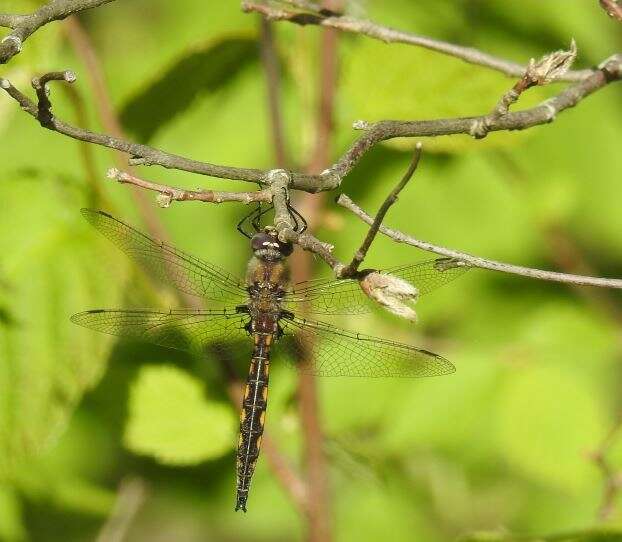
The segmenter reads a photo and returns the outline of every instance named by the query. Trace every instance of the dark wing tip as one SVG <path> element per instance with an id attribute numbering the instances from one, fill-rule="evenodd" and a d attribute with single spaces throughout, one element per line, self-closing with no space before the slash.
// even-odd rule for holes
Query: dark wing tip
<path id="1" fill-rule="evenodd" d="M 439 375 L 451 374 L 456 372 L 456 368 L 450 361 L 443 357 L 435 353 L 428 350 L 422 349 L 418 349 L 418 351 L 430 357 L 435 359 L 437 365 L 440 371 L 438 374 Z"/>
<path id="2" fill-rule="evenodd" d="M 108 213 L 104 211 L 95 209 L 87 208 L 81 208 L 81 210 L 80 211 L 84 218 L 90 221 L 95 215 L 100 215 L 109 218 L 114 219 L 114 217 Z"/>

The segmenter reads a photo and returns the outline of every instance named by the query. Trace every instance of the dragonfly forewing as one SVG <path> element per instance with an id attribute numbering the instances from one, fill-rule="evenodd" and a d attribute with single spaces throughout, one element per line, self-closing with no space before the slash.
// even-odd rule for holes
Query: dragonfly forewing
<path id="1" fill-rule="evenodd" d="M 164 242 L 152 238 L 104 212 L 88 209 L 82 209 L 82 213 L 86 220 L 119 248 L 151 274 L 164 282 L 169 282 L 181 291 L 210 300 L 226 303 L 243 303 L 248 297 L 244 282 L 219 267 L 184 252 Z"/>

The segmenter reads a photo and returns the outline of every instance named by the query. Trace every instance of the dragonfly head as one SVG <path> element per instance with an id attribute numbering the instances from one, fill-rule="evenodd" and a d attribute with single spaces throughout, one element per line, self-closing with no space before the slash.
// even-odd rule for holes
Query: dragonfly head
<path id="1" fill-rule="evenodd" d="M 266 228 L 265 230 L 254 235 L 251 240 L 251 247 L 256 257 L 262 260 L 269 261 L 278 261 L 290 255 L 294 249 L 292 243 L 285 243 L 280 241 L 275 230 L 271 228 Z"/>

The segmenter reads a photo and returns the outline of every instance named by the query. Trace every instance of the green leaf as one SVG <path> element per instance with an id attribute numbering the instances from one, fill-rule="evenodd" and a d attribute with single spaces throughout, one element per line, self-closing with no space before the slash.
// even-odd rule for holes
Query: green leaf
<path id="1" fill-rule="evenodd" d="M 231 83 L 246 66 L 258 60 L 257 41 L 249 37 L 230 36 L 210 42 L 189 52 L 166 69 L 156 80 L 152 81 L 140 92 L 127 102 L 121 113 L 121 118 L 125 127 L 142 141 L 149 141 L 157 131 L 178 115 L 192 106 L 201 95 L 215 92 Z"/>
<path id="2" fill-rule="evenodd" d="M 0 184 L 0 198 L 4 205 L 0 220 L 0 307 L 0 399 L 0 479 L 11 478 L 19 466 L 55 443 L 83 393 L 97 383 L 102 374 L 112 341 L 111 337 L 81 329 L 68 321 L 71 314 L 104 302 L 113 305 L 119 300 L 120 288 L 125 279 L 125 269 L 105 241 L 89 231 L 78 210 L 82 202 L 71 181 L 55 179 L 46 174 L 35 174 L 32 178 L 11 176 Z"/>
<path id="3" fill-rule="evenodd" d="M 501 393 L 499 408 L 499 427 L 498 434 L 501 449 L 507 461 L 541 483 L 575 494 L 586 490 L 599 481 L 598 474 L 587 458 L 587 454 L 601 440 L 606 429 L 606 418 L 597 394 L 585 380 L 578 377 L 573 372 L 550 368 L 539 367 L 525 371 L 521 374 L 514 371 Z"/>
<path id="4" fill-rule="evenodd" d="M 126 447 L 138 454 L 152 456 L 161 463 L 172 465 L 192 465 L 221 456 L 231 450 L 235 442 L 235 434 L 237 427 L 236 418 L 229 407 L 222 404 L 205 398 L 201 381 L 172 366 L 142 368 L 131 390 L 129 404 L 129 417 L 124 438 Z"/>

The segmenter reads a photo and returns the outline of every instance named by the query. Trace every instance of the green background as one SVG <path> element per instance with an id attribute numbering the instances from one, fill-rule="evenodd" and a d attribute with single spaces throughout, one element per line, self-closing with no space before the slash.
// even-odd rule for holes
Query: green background
<path id="1" fill-rule="evenodd" d="M 212 361 L 144 344 L 116 340 L 73 326 L 69 315 L 92 307 L 174 306 L 175 294 L 149 279 L 83 221 L 78 209 L 95 204 L 140 227 L 129 188 L 104 179 L 113 155 L 42 129 L 3 93 L 0 108 L 0 540 L 92 541 L 111 514 L 120 483 L 140 479 L 148 493 L 129 530 L 128 541 L 304 540 L 305 524 L 262 458 L 259 462 L 246 515 L 234 513 L 234 452 L 237 412 L 228 402 Z M 617 423 L 621 404 L 622 320 L 619 292 L 565 286 L 476 269 L 419 303 L 417 327 L 382 312 L 340 322 L 346 327 L 424 346 L 454 361 L 455 375 L 421 381 L 325 379 L 318 382 L 329 466 L 334 539 L 342 542 L 387 539 L 394 541 L 494 540 L 559 535 L 556 540 L 618 540 L 622 511 L 616 505 L 606 522 L 597 517 L 604 489 L 602 474 L 590 457 Z M 387 217 L 387 223 L 419 238 L 489 258 L 535 267 L 622 277 L 622 199 L 619 186 L 622 169 L 622 87 L 612 83 L 549 124 L 520 133 L 494 133 L 479 142 L 463 135 L 424 140 L 425 155 L 415 178 Z M 108 89 L 131 139 L 211 163 L 273 168 L 265 84 L 257 48 L 258 17 L 241 13 L 236 2 L 140 0 L 112 3 L 82 16 L 102 60 Z M 339 74 L 332 155 L 335 160 L 358 134 L 350 128 L 353 120 L 416 119 L 486 114 L 514 82 L 503 75 L 425 50 L 343 34 L 339 36 Z M 596 65 L 622 46 L 622 26 L 606 16 L 595 1 L 368 1 L 353 2 L 352 13 L 407 30 L 475 47 L 521 62 L 578 41 L 577 68 Z M 307 161 L 313 144 L 320 29 L 280 23 L 274 26 L 283 71 L 283 104 L 288 148 L 299 167 Z M 164 210 L 152 205 L 178 247 L 242 275 L 249 245 L 234 228 L 247 209 L 237 204 L 177 203 Z M 76 89 L 90 128 L 101 131 L 86 68 L 74 54 L 57 22 L 38 32 L 0 73 L 24 90 L 33 74 L 71 67 L 77 74 Z M 414 140 L 403 140 L 374 148 L 339 188 L 372 213 L 407 166 Z M 280 449 L 298 466 L 301 458 L 301 431 L 296 399 L 296 374 L 274 362 L 267 427 Z M 350 258 L 367 228 L 328 199 L 319 237 L 336 245 L 337 257 Z M 153 168 L 140 171 L 146 178 L 178 186 L 236 190 L 250 185 Z M 423 253 L 378 237 L 365 265 L 383 267 L 429 258 Z M 52 86 L 53 109 L 59 117 L 76 124 L 76 100 L 58 83 Z M 515 109 L 535 104 L 564 88 L 559 84 L 526 92 Z M 606 456 L 614 470 L 622 465 L 622 439 L 614 440 Z M 32 11 L 37 3 L 22 1 L 0 2 L 0 11 Z M 317 262 L 317 275 L 329 275 L 329 269 Z"/>

